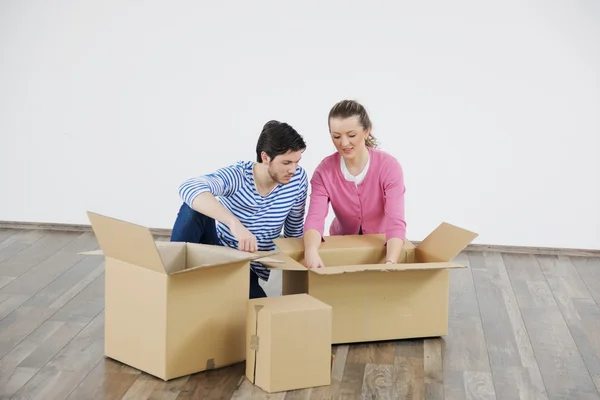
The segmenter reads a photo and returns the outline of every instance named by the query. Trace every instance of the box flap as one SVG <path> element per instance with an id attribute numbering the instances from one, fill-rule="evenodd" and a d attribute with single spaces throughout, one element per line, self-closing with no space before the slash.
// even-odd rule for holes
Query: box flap
<path id="1" fill-rule="evenodd" d="M 325 236 L 324 239 L 320 246 L 320 250 L 325 250 L 334 249 L 336 250 L 353 248 L 351 249 L 366 248 L 380 248 L 386 246 L 386 238 L 385 234 L 366 234 L 360 235 L 357 234 L 353 235 L 343 235 Z"/>
<path id="2" fill-rule="evenodd" d="M 479 234 L 458 227 L 448 223 L 443 222 L 420 243 L 417 247 L 418 250 L 433 258 L 431 261 L 450 261 L 463 251 Z"/>
<path id="3" fill-rule="evenodd" d="M 346 273 L 371 271 L 388 272 L 423 270 L 442 269 L 465 268 L 466 266 L 457 263 L 447 262 L 431 262 L 429 263 L 392 264 L 370 264 L 360 265 L 342 266 L 319 268 L 311 269 L 310 271 L 320 275 L 334 275 Z"/>
<path id="4" fill-rule="evenodd" d="M 154 239 L 149 229 L 145 227 L 106 216 L 91 212 L 87 212 L 88 217 L 97 240 L 104 255 L 157 272 L 166 273 L 161 257 L 155 244 Z"/>
<path id="5" fill-rule="evenodd" d="M 104 252 L 100 249 L 96 249 L 98 250 L 86 251 L 77 253 L 77 254 L 82 255 L 104 255 Z M 159 241 L 155 241 L 155 244 L 157 248 L 165 247 L 172 244 L 174 242 L 167 242 L 163 240 Z"/>
<path id="6" fill-rule="evenodd" d="M 263 257 L 270 257 L 276 255 L 278 251 L 259 251 L 252 253 L 224 246 L 220 246 L 192 243 L 187 243 L 187 259 L 186 268 L 182 270 L 174 272 L 171 275 L 179 274 L 197 270 L 221 266 L 234 263 L 247 262 L 259 259 Z"/>
<path id="7" fill-rule="evenodd" d="M 257 259 L 256 261 L 261 263 L 266 267 L 280 270 L 299 271 L 307 271 L 306 267 L 292 258 L 286 254 L 280 252 L 278 254 L 262 258 Z"/>

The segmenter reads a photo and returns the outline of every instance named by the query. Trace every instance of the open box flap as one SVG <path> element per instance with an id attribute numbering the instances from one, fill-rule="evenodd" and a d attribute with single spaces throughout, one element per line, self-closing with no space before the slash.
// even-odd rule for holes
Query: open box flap
<path id="1" fill-rule="evenodd" d="M 307 271 L 307 268 L 284 253 L 280 252 L 281 253 L 275 255 L 257 259 L 256 261 L 261 263 L 266 267 L 274 269 L 282 270 L 297 271 Z"/>
<path id="2" fill-rule="evenodd" d="M 388 272 L 424 270 L 461 268 L 465 268 L 465 266 L 460 264 L 449 262 L 433 262 L 429 263 L 420 263 L 398 264 L 374 264 L 362 265 L 342 266 L 319 268 L 311 269 L 310 271 L 320 275 L 336 275 L 346 273 L 371 271 Z"/>
<path id="3" fill-rule="evenodd" d="M 102 249 L 98 249 L 96 250 L 80 252 L 76 254 L 83 255 L 104 255 L 104 253 Z M 155 246 L 160 249 L 162 247 L 168 246 L 173 244 L 174 242 L 159 241 L 155 241 Z"/>
<path id="4" fill-rule="evenodd" d="M 171 273 L 170 275 L 185 273 L 200 269 L 204 269 L 242 262 L 246 262 L 256 260 L 265 257 L 276 255 L 278 251 L 259 251 L 251 253 L 223 246 L 219 246 L 203 244 L 187 243 L 188 261 L 188 268 Z M 196 251 L 197 257 L 193 254 Z"/>
<path id="5" fill-rule="evenodd" d="M 166 273 L 164 266 L 153 237 L 149 229 L 145 227 L 92 212 L 87 212 L 88 217 L 97 240 L 104 255 L 128 263 L 161 273 Z"/>
<path id="6" fill-rule="evenodd" d="M 418 245 L 417 249 L 435 259 L 431 261 L 450 261 L 463 251 L 478 235 L 478 234 L 445 222 L 443 222 Z"/>
<path id="7" fill-rule="evenodd" d="M 386 238 L 385 234 L 365 234 L 361 235 L 355 234 L 357 235 L 347 235 L 325 236 L 323 241 L 320 246 L 320 250 L 334 250 L 353 248 L 351 249 L 364 248 L 379 248 L 385 246 L 386 242 Z"/>

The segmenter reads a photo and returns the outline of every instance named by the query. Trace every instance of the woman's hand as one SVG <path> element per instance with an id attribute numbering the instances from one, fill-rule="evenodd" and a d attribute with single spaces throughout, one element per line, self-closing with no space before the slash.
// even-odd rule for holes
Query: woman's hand
<path id="1" fill-rule="evenodd" d="M 317 268 L 321 268 L 325 267 L 325 266 L 319 255 L 318 250 L 309 250 L 305 252 L 305 261 L 306 267 L 310 269 Z"/>

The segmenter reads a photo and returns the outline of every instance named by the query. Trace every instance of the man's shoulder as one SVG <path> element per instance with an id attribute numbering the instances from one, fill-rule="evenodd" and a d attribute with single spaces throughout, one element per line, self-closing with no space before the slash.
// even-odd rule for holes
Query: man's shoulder
<path id="1" fill-rule="evenodd" d="M 252 175 L 253 167 L 254 163 L 252 161 L 240 160 L 224 166 L 219 167 L 215 172 L 228 175 L 231 174 L 235 174 L 239 176 L 247 176 L 248 174 Z"/>
<path id="2" fill-rule="evenodd" d="M 307 170 L 300 166 L 297 166 L 295 172 L 290 181 L 287 185 L 289 185 L 289 187 L 301 187 L 307 185 L 308 179 L 308 175 Z"/>

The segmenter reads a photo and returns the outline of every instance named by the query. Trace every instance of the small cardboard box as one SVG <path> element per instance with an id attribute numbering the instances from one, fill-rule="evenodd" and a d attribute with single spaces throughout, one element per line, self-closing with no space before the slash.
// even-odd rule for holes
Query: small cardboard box
<path id="1" fill-rule="evenodd" d="M 255 299 L 249 300 L 247 308 L 247 341 L 246 376 L 249 381 L 269 393 L 329 385 L 331 381 L 331 343 L 332 307 L 306 294 L 298 294 L 287 296 Z"/>
<path id="2" fill-rule="evenodd" d="M 249 296 L 249 261 L 269 253 L 248 253 L 224 247 L 185 243 L 155 242 L 151 233 L 146 227 L 88 212 L 88 216 L 101 249 L 81 254 L 105 254 L 105 355 L 118 361 L 165 380 L 244 361 L 246 356 L 246 306 Z"/>
<path id="3" fill-rule="evenodd" d="M 333 307 L 332 344 L 442 336 L 447 334 L 449 298 L 449 269 L 465 267 L 450 261 L 479 235 L 447 223 L 443 223 L 416 246 L 407 240 L 399 264 L 385 264 L 386 250 L 384 235 L 366 235 L 326 236 L 321 244 L 319 252 L 326 268 L 308 270 L 304 266 L 304 247 L 302 238 L 278 238 L 275 242 L 280 254 L 260 260 L 265 265 L 282 271 L 283 295 L 307 293 Z"/>

